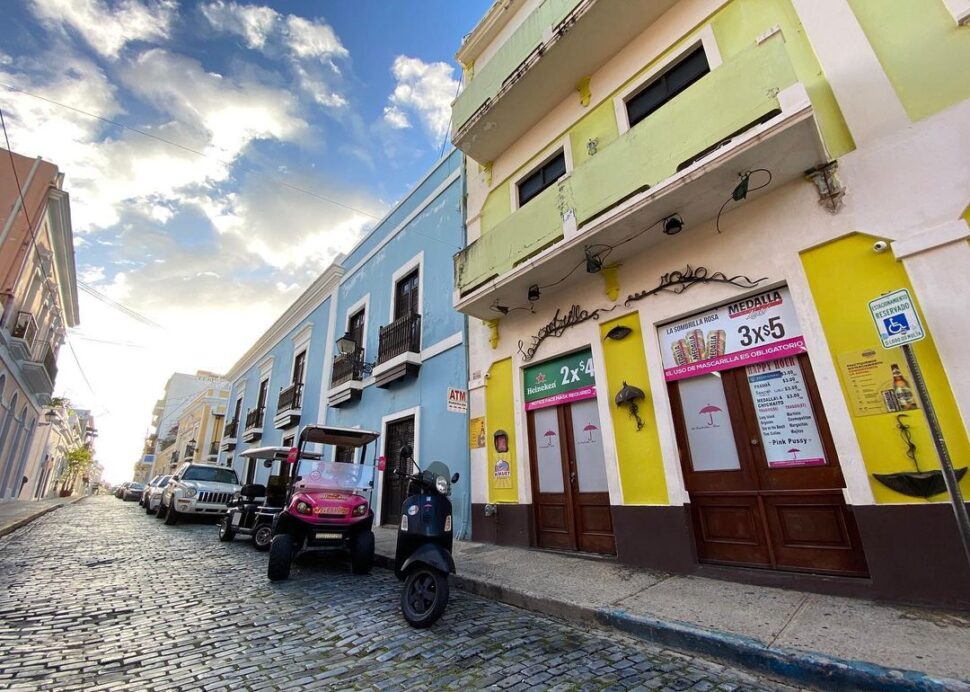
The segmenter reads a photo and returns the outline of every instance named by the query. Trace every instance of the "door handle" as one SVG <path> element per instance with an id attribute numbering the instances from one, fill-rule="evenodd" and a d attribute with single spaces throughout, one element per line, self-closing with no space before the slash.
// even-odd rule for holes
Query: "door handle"
<path id="1" fill-rule="evenodd" d="M 576 480 L 576 473 L 575 471 L 571 471 L 569 475 L 570 479 L 570 483 L 575 486 Z"/>
<path id="2" fill-rule="evenodd" d="M 750 443 L 753 446 L 758 446 L 759 444 L 759 442 L 757 438 L 751 438 Z"/>

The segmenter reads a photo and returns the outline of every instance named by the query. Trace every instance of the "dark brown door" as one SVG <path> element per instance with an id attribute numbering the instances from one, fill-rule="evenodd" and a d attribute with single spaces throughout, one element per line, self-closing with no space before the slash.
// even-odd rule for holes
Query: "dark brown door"
<path id="1" fill-rule="evenodd" d="M 302 384 L 304 380 L 306 357 L 306 351 L 303 351 L 295 356 L 294 362 L 292 378 L 291 382 L 294 384 Z"/>
<path id="2" fill-rule="evenodd" d="M 414 441 L 414 417 L 409 417 L 388 424 L 386 430 L 386 439 L 384 449 L 386 460 L 386 467 L 383 475 L 382 506 L 382 523 L 395 525 L 401 521 L 401 507 L 406 496 L 407 481 L 397 478 L 393 474 L 393 470 L 399 468 L 403 471 L 411 470 L 405 465 L 401 465 L 400 456 L 400 449 L 406 445 L 413 447 Z"/>
<path id="3" fill-rule="evenodd" d="M 361 309 L 349 318 L 348 325 L 348 332 L 358 348 L 364 348 L 364 328 L 365 310 Z"/>
<path id="4" fill-rule="evenodd" d="M 394 319 L 396 320 L 407 315 L 413 314 L 417 314 L 419 310 L 418 300 L 419 296 L 419 270 L 416 269 L 397 282 L 395 289 L 395 302 Z"/>
<path id="5" fill-rule="evenodd" d="M 530 412 L 528 418 L 536 532 L 538 545 L 544 548 L 615 554 L 615 547 L 600 424 L 595 398 L 567 405 L 544 408 Z"/>
<path id="6" fill-rule="evenodd" d="M 761 364 L 684 379 L 669 385 L 680 456 L 691 507 L 698 557 L 702 561 L 746 566 L 858 576 L 868 574 L 855 519 L 843 498 L 844 481 L 807 356 L 802 355 Z"/>

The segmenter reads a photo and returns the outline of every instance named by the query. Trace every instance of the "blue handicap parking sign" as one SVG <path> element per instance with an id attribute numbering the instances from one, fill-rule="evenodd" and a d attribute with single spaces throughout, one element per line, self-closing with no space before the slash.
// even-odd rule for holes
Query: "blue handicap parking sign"
<path id="1" fill-rule="evenodd" d="M 883 320 L 887 333 L 891 335 L 902 334 L 908 332 L 910 328 L 906 315 L 903 312 L 884 319 Z"/>

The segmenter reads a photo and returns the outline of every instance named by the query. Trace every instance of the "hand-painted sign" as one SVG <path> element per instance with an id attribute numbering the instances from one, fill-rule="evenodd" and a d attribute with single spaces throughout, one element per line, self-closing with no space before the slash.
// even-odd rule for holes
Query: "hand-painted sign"
<path id="1" fill-rule="evenodd" d="M 596 397 L 595 380 L 591 350 L 582 351 L 564 356 L 527 368 L 524 372 L 526 410 L 532 410 Z"/>
<path id="2" fill-rule="evenodd" d="M 899 289 L 869 302 L 869 307 L 882 343 L 883 347 L 887 349 L 924 339 L 925 334 L 908 289 Z"/>
<path id="3" fill-rule="evenodd" d="M 658 328 L 666 381 L 673 381 L 717 371 L 740 367 L 806 352 L 805 344 L 788 289 L 781 287 L 748 297 Z"/>

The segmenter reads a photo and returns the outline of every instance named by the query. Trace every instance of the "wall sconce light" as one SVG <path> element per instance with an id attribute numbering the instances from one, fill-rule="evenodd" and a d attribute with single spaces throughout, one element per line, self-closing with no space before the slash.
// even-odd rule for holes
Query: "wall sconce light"
<path id="1" fill-rule="evenodd" d="M 633 330 L 629 327 L 622 325 L 617 325 L 610 330 L 605 336 L 606 338 L 614 340 L 621 340 L 631 334 Z"/>
<path id="2" fill-rule="evenodd" d="M 663 233 L 670 236 L 675 235 L 683 229 L 684 224 L 682 219 L 679 214 L 673 214 L 663 219 Z"/>
<path id="3" fill-rule="evenodd" d="M 493 436 L 493 442 L 495 450 L 499 453 L 508 453 L 508 435 L 505 431 L 500 429 L 495 432 Z"/>
<path id="4" fill-rule="evenodd" d="M 529 302 L 535 302 L 539 300 L 540 296 L 540 288 L 538 284 L 534 284 L 529 287 L 528 292 L 528 298 Z"/>
<path id="5" fill-rule="evenodd" d="M 589 273 L 596 273 L 602 270 L 602 260 L 597 255 L 593 254 L 589 246 L 585 246 L 584 250 L 586 259 L 586 271 Z"/>
<path id="6" fill-rule="evenodd" d="M 636 420 L 637 428 L 638 432 L 644 427 L 644 423 L 639 416 L 639 410 L 636 402 L 645 398 L 644 391 L 634 386 L 629 385 L 624 381 L 623 386 L 615 398 L 615 402 L 618 407 L 622 407 L 624 405 L 628 405 L 630 415 Z"/>

